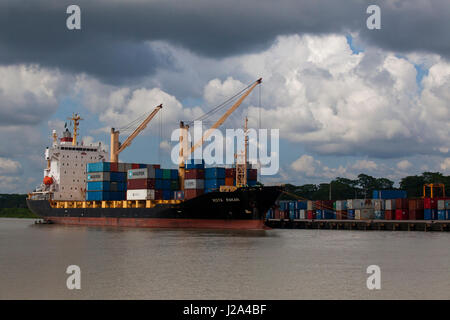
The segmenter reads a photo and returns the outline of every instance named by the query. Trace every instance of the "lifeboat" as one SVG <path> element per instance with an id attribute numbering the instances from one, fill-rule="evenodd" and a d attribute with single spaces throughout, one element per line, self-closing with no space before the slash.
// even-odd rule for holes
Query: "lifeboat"
<path id="1" fill-rule="evenodd" d="M 43 180 L 43 182 L 45 185 L 49 185 L 53 184 L 54 181 L 52 177 L 46 176 L 45 176 Z"/>

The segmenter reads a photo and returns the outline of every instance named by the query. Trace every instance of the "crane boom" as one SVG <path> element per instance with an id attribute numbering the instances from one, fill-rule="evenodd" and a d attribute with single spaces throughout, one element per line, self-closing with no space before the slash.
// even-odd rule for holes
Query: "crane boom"
<path id="1" fill-rule="evenodd" d="M 189 127 L 184 125 L 184 123 L 180 122 L 180 127 L 184 133 L 180 133 L 180 146 L 181 148 L 180 153 L 179 174 L 180 186 L 183 191 L 184 189 L 185 161 L 187 157 L 203 144 L 206 139 L 211 135 L 214 129 L 216 129 L 225 122 L 228 117 L 241 105 L 244 100 L 251 92 L 256 86 L 262 82 L 262 78 L 260 78 L 251 85 L 250 87 L 225 113 L 211 128 L 207 130 L 200 140 L 196 143 L 189 149 L 187 147 L 187 140 L 186 138 L 187 134 L 186 132 Z"/>
<path id="2" fill-rule="evenodd" d="M 130 145 L 133 140 L 141 131 L 145 129 L 148 124 L 154 117 L 162 107 L 162 104 L 159 104 L 147 117 L 134 131 L 121 145 L 119 142 L 119 131 L 115 131 L 113 127 L 111 130 L 111 162 L 118 162 L 118 155 L 126 148 Z"/>
<path id="3" fill-rule="evenodd" d="M 262 82 L 262 78 L 260 78 L 241 96 L 235 104 L 231 107 L 227 111 L 211 128 L 207 130 L 200 140 L 195 145 L 190 148 L 189 154 L 193 153 L 197 148 L 201 146 L 204 142 L 212 133 L 214 129 L 216 129 L 223 124 L 230 115 L 241 105 L 244 100 L 251 92 L 256 86 Z"/>

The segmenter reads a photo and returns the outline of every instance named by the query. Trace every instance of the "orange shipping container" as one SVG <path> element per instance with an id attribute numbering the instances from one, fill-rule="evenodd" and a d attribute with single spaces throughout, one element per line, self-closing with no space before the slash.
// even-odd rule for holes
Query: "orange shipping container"
<path id="1" fill-rule="evenodd" d="M 225 185 L 228 186 L 234 186 L 234 178 L 232 177 L 226 177 L 225 180 Z"/>

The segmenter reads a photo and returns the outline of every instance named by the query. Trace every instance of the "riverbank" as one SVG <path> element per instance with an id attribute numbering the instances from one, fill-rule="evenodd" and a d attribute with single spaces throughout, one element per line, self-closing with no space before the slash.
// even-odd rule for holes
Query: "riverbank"
<path id="1" fill-rule="evenodd" d="M 35 219 L 40 217 L 36 215 L 26 208 L 0 208 L 0 218 L 22 218 Z"/>

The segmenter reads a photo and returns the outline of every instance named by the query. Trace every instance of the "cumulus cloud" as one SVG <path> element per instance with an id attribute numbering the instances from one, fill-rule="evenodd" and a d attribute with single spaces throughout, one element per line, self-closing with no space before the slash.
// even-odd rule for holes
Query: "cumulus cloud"
<path id="1" fill-rule="evenodd" d="M 410 161 L 406 160 L 402 160 L 400 161 L 396 164 L 396 165 L 398 169 L 403 170 L 403 171 L 408 169 L 412 167 L 412 163 Z"/>
<path id="2" fill-rule="evenodd" d="M 0 174 L 16 174 L 21 171 L 21 164 L 17 161 L 15 161 L 11 159 L 0 157 Z"/>
<path id="3" fill-rule="evenodd" d="M 450 173 L 450 158 L 445 158 L 443 162 L 440 165 L 441 170 L 445 173 Z"/>

